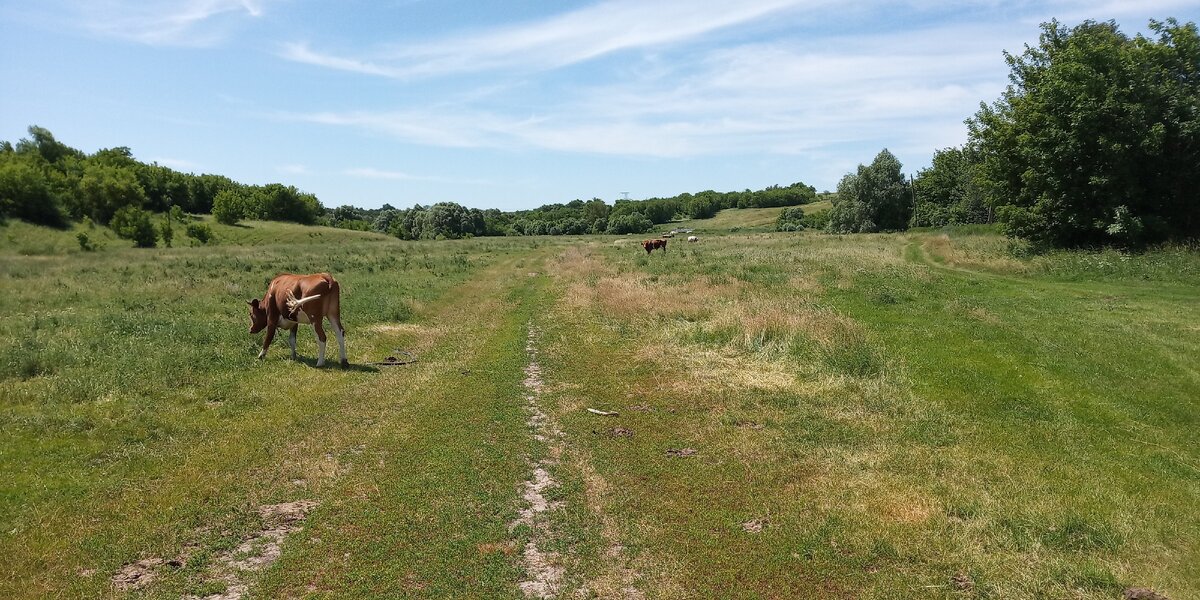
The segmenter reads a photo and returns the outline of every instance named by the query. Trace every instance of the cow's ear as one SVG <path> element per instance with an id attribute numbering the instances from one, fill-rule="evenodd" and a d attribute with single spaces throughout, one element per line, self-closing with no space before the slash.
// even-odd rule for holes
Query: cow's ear
<path id="1" fill-rule="evenodd" d="M 247 303 L 248 304 L 253 307 L 257 308 L 259 304 L 259 299 L 255 298 L 255 299 L 248 300 Z"/>

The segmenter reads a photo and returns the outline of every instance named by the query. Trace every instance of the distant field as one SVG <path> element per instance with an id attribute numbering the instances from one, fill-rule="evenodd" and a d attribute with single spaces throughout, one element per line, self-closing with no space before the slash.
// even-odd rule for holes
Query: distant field
<path id="1" fill-rule="evenodd" d="M 658 226 L 663 231 L 679 228 L 693 229 L 703 233 L 763 231 L 772 231 L 779 215 L 783 208 L 779 207 L 767 208 L 727 209 L 720 211 L 710 219 L 699 219 L 670 223 Z M 815 214 L 829 209 L 833 205 L 828 201 L 823 201 L 802 206 L 807 214 Z"/>
<path id="2" fill-rule="evenodd" d="M 836 236 L 804 232 L 714 235 L 649 256 L 628 237 L 511 238 L 409 243 L 378 235 L 276 223 L 215 228 L 217 246 L 141 250 L 102 235 L 100 252 L 80 253 L 73 234 L 12 223 L 0 227 L 0 332 L 9 342 L 0 351 L 0 597 L 404 597 L 523 598 L 522 589 L 563 598 L 1118 598 L 1126 586 L 1151 586 L 1172 599 L 1200 597 L 1200 260 L 1196 249 L 1168 248 L 1147 253 L 1069 252 L 1035 255 L 987 230 Z M 282 335 L 263 362 L 254 359 L 261 336 L 249 336 L 245 300 L 261 295 L 270 276 L 283 271 L 330 271 L 341 281 L 351 369 L 315 368 L 313 332 L 300 332 L 300 362 L 291 361 Z M 768 227 L 779 209 L 723 210 L 702 231 Z M 388 356 L 417 360 L 404 366 L 376 366 Z"/>

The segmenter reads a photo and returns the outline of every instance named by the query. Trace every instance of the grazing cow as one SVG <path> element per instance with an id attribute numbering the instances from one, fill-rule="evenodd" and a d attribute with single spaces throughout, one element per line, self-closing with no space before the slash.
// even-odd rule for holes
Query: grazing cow
<path id="1" fill-rule="evenodd" d="M 292 359 L 296 359 L 296 342 L 298 323 L 312 324 L 318 339 L 318 358 L 316 366 L 324 366 L 326 337 L 322 322 L 327 317 L 333 327 L 338 342 L 341 367 L 348 367 L 345 346 L 344 329 L 340 320 L 340 285 L 328 272 L 310 275 L 280 274 L 272 280 L 263 299 L 253 299 L 249 301 L 251 323 L 250 334 L 267 329 L 259 359 L 264 358 L 278 328 L 290 330 L 289 343 Z"/>
<path id="2" fill-rule="evenodd" d="M 698 242 L 699 238 L 697 236 L 691 235 L 693 236 L 688 236 L 687 241 L 690 242 Z"/>
<path id="3" fill-rule="evenodd" d="M 641 244 L 648 254 L 652 253 L 653 250 L 661 248 L 665 254 L 668 240 L 658 239 L 651 240 L 646 240 Z"/>

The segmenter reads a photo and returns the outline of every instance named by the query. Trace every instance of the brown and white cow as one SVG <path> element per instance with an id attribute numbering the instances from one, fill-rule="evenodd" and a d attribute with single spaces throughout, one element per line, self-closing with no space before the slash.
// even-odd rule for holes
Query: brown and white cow
<path id="1" fill-rule="evenodd" d="M 264 358 L 274 338 L 277 328 L 290 330 L 289 341 L 292 359 L 296 359 L 296 343 L 298 324 L 303 323 L 312 325 L 318 338 L 318 358 L 316 366 L 324 366 L 326 343 L 326 336 L 322 323 L 328 317 L 338 341 L 341 366 L 346 368 L 348 364 L 345 347 L 344 329 L 340 320 L 340 285 L 329 273 L 307 275 L 280 274 L 271 281 L 263 299 L 249 299 L 251 325 L 250 330 L 251 334 L 267 329 L 258 359 Z"/>
<path id="2" fill-rule="evenodd" d="M 660 239 L 652 239 L 650 240 L 645 240 L 642 244 L 648 255 L 654 251 L 652 250 L 661 248 L 665 254 L 668 240 Z"/>

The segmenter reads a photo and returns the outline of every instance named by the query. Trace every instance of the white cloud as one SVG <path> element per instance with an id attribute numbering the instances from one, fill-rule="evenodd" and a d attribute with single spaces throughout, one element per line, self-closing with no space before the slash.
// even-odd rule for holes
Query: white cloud
<path id="1" fill-rule="evenodd" d="M 358 178 L 403 181 L 413 181 L 483 185 L 492 185 L 491 181 L 476 179 L 463 179 L 424 175 L 417 175 L 401 171 L 385 170 L 372 167 L 357 167 L 344 169 L 341 174 Z"/>
<path id="2" fill-rule="evenodd" d="M 361 167 L 357 168 L 351 168 L 343 170 L 343 174 L 356 177 L 375 179 L 402 180 L 410 180 L 417 179 L 417 177 L 407 173 L 395 171 L 382 170 L 370 167 Z"/>
<path id="3" fill-rule="evenodd" d="M 225 35 L 231 17 L 260 17 L 263 13 L 263 3 L 267 0 L 99 0 L 76 5 L 82 27 L 97 33 L 150 45 L 206 46 L 220 41 Z"/>
<path id="4" fill-rule="evenodd" d="M 452 147 L 528 148 L 614 155 L 671 157 L 763 152 L 793 154 L 887 136 L 907 135 L 913 142 L 941 147 L 961 143 L 947 132 L 963 133 L 962 120 L 973 114 L 981 100 L 995 99 L 1005 85 L 1007 72 L 1000 49 L 1022 42 L 1021 37 L 986 27 L 947 27 L 868 37 L 748 44 L 692 53 L 669 69 L 653 68 L 647 76 L 628 80 L 616 78 L 543 96 L 521 106 L 522 114 L 505 113 L 501 107 L 516 104 L 466 96 L 436 105 L 412 106 L 386 111 L 336 111 L 283 115 L 288 119 L 357 128 L 416 144 Z"/>
<path id="5" fill-rule="evenodd" d="M 505 69 L 549 69 L 573 64 L 616 51 L 664 45 L 689 40 L 720 29 L 754 21 L 784 10 L 828 5 L 830 0 L 747 0 L 733 3 L 722 0 L 667 0 L 652 2 L 637 0 L 610 0 L 532 23 L 456 35 L 412 44 L 400 44 L 376 50 L 363 57 L 348 57 L 314 51 L 305 43 L 284 44 L 280 55 L 288 60 L 359 73 L 400 78 Z"/>

